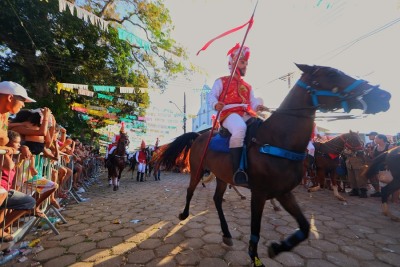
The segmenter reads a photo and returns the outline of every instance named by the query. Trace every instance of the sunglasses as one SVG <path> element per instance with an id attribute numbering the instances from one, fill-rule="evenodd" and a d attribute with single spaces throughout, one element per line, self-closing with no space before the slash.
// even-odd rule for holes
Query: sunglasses
<path id="1" fill-rule="evenodd" d="M 24 102 L 27 100 L 23 97 L 18 95 L 13 95 L 13 97 L 17 100 Z"/>

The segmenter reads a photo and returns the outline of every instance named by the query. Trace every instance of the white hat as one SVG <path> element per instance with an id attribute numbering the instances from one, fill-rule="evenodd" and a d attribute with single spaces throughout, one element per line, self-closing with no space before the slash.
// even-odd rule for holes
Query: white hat
<path id="1" fill-rule="evenodd" d="M 11 81 L 2 81 L 4 82 L 0 82 L 0 94 L 8 94 L 20 96 L 24 98 L 26 100 L 23 102 L 36 102 L 35 100 L 29 97 L 28 96 L 26 89 L 19 84 Z"/>

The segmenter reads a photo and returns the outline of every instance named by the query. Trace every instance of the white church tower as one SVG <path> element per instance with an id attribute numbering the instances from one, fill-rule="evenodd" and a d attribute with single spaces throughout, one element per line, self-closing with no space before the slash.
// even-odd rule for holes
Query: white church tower
<path id="1" fill-rule="evenodd" d="M 208 85 L 205 84 L 202 89 L 201 92 L 200 97 L 201 95 L 201 101 L 199 110 L 196 117 L 192 119 L 192 131 L 195 132 L 201 132 L 205 130 L 210 129 L 212 126 L 212 122 L 211 118 L 213 114 L 216 114 L 216 112 L 209 104 L 207 100 L 208 93 L 212 90 L 211 89 Z"/>

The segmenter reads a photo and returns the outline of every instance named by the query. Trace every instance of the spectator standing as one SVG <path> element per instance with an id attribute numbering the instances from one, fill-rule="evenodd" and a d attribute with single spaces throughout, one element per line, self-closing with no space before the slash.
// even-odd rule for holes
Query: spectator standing
<path id="1" fill-rule="evenodd" d="M 372 159 L 376 158 L 377 157 L 383 153 L 387 151 L 392 147 L 388 141 L 388 140 L 386 136 L 387 135 L 379 134 L 375 136 L 374 143 L 375 141 L 375 146 L 373 150 L 372 151 Z M 376 191 L 375 193 L 371 194 L 371 197 L 379 197 L 381 196 L 379 180 L 378 179 L 376 175 L 371 182 L 374 187 Z M 381 165 L 378 170 L 381 171 L 385 170 L 385 165 Z"/>
<path id="2" fill-rule="evenodd" d="M 368 198 L 367 191 L 368 193 L 367 184 L 367 180 L 365 176 L 361 175 L 362 172 L 365 167 L 365 161 L 364 152 L 362 151 L 353 152 L 349 149 L 345 149 L 344 152 L 346 159 L 347 176 L 352 189 L 349 193 L 350 196 L 358 196 L 361 198 Z"/>
<path id="3" fill-rule="evenodd" d="M 140 182 L 143 182 L 144 180 L 144 176 L 146 168 L 147 161 L 147 157 L 146 146 L 144 140 L 142 140 L 140 149 L 136 154 L 136 161 L 138 164 L 137 176 L 137 180 L 138 182 L 140 177 Z"/>

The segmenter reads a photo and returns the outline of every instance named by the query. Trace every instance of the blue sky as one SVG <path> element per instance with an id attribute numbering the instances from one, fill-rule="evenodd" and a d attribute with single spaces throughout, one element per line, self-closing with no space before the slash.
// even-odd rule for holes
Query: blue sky
<path id="1" fill-rule="evenodd" d="M 400 131 L 400 127 L 394 123 L 400 111 L 398 85 L 400 54 L 400 22 L 400 1 L 396 0 L 377 1 L 373 0 L 260 0 L 256 9 L 254 25 L 248 36 L 246 43 L 251 49 L 251 56 L 246 80 L 253 85 L 256 95 L 263 98 L 266 105 L 273 108 L 279 105 L 288 92 L 287 83 L 276 78 L 296 70 L 294 63 L 331 66 L 339 69 L 352 76 L 362 78 L 374 84 L 380 84 L 382 88 L 392 93 L 391 109 L 387 112 L 369 116 L 361 119 L 326 122 L 320 120 L 317 124 L 334 132 L 345 132 L 352 130 L 363 132 L 376 131 L 387 134 L 394 134 Z M 253 0 L 166 0 L 165 4 L 169 9 L 175 28 L 173 35 L 176 41 L 186 47 L 191 61 L 203 69 L 205 74 L 193 76 L 190 81 L 182 78 L 170 82 L 169 89 L 162 99 L 172 98 L 179 106 L 183 106 L 183 92 L 187 92 L 188 114 L 196 114 L 200 103 L 198 91 L 192 89 L 201 87 L 205 82 L 211 86 L 214 80 L 220 76 L 228 74 L 226 52 L 237 43 L 242 41 L 245 31 L 240 31 L 215 42 L 205 51 L 196 56 L 197 51 L 209 40 L 227 30 L 245 23 L 250 17 L 257 2 Z M 300 73 L 295 72 L 295 81 Z"/>

